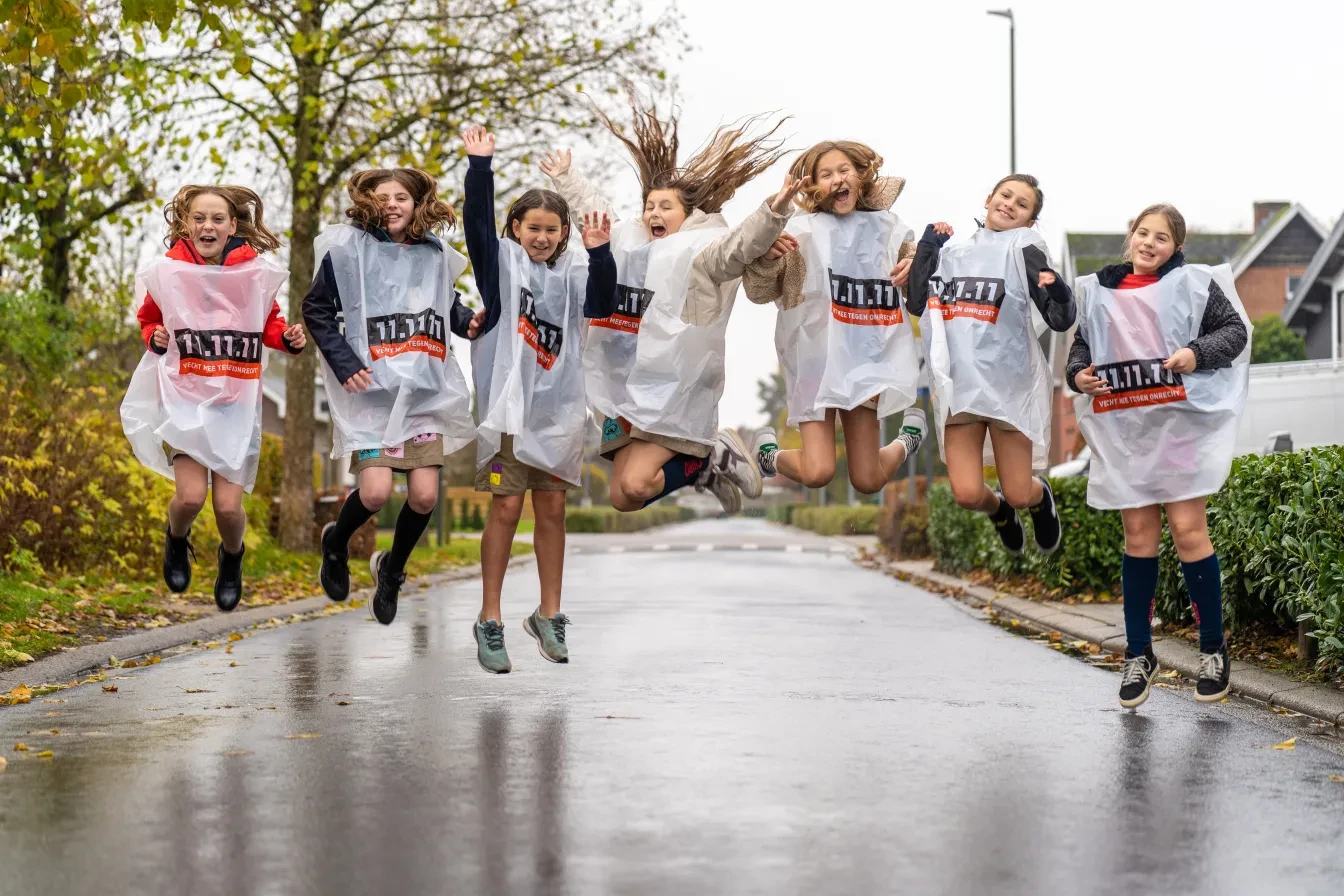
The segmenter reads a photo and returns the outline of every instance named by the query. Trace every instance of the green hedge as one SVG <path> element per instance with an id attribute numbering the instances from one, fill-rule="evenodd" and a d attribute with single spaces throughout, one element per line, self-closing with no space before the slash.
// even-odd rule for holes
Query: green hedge
<path id="1" fill-rule="evenodd" d="M 654 506 L 630 513 L 622 513 L 610 507 L 595 506 L 587 508 L 568 508 L 566 515 L 566 532 L 634 532 L 672 523 L 685 522 L 696 518 L 695 512 L 689 508 L 674 506 Z"/>
<path id="2" fill-rule="evenodd" d="M 791 509 L 788 520 L 792 525 L 824 535 L 869 535 L 877 533 L 881 508 L 874 505 L 836 505 L 830 506 L 788 505 Z"/>
<path id="3" fill-rule="evenodd" d="M 1309 624 L 1320 641 L 1322 664 L 1344 668 L 1344 515 L 1344 447 L 1329 447 L 1300 452 L 1237 458 L 1223 490 L 1209 499 L 1209 529 L 1222 566 L 1226 625 L 1234 631 L 1260 622 L 1291 630 L 1299 619 Z M 1004 552 L 987 516 L 958 509 L 946 484 L 936 485 L 930 494 L 929 539 L 938 568 L 955 573 L 981 567 L 997 575 L 1031 575 L 1047 586 L 1070 592 L 1118 593 L 1124 540 L 1120 513 L 1093 510 L 1086 505 L 1086 478 L 1077 477 L 1051 481 L 1065 531 L 1062 546 L 1053 556 L 1043 556 L 1030 547 L 1021 557 Z M 1169 533 L 1163 532 L 1156 614 L 1167 621 L 1189 619 L 1188 598 Z M 1030 518 L 1023 514 L 1023 522 L 1030 530 Z"/>

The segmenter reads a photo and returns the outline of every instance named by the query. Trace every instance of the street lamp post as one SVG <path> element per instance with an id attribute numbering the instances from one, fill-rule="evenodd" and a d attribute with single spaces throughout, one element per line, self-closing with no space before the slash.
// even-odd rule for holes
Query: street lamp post
<path id="1" fill-rule="evenodd" d="M 989 10 L 986 14 L 1006 18 L 1010 24 L 1010 173 L 1017 173 L 1016 158 L 1016 127 L 1015 104 L 1015 22 L 1013 12 L 1011 8 L 1004 10 Z"/>

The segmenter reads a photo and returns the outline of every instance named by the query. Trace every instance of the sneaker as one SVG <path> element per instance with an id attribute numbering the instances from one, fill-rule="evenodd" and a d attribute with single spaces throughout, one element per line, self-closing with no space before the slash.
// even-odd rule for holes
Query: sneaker
<path id="1" fill-rule="evenodd" d="M 1211 652 L 1199 651 L 1200 673 L 1196 688 L 1196 701 L 1209 703 L 1219 701 L 1226 697 L 1230 689 L 1230 659 L 1225 640 L 1221 647 Z"/>
<path id="2" fill-rule="evenodd" d="M 192 571 L 192 563 L 195 559 L 194 550 L 190 543 L 190 528 L 187 535 L 179 538 L 172 536 L 170 525 L 165 530 L 165 539 L 163 569 L 164 581 L 173 593 L 184 593 L 190 585 Z"/>
<path id="3" fill-rule="evenodd" d="M 1029 511 L 1033 524 L 1034 538 L 1039 549 L 1044 554 L 1053 553 L 1060 545 L 1062 538 L 1062 530 L 1052 490 L 1047 480 L 1043 477 L 1037 477 L 1042 484 L 1043 494 L 1041 503 Z"/>
<path id="4" fill-rule="evenodd" d="M 1151 682 L 1159 670 L 1158 663 L 1150 643 L 1141 655 L 1134 655 L 1126 651 L 1122 672 L 1122 680 L 1119 695 L 1121 705 L 1125 708 L 1134 708 L 1145 702 L 1149 695 Z"/>
<path id="5" fill-rule="evenodd" d="M 776 432 L 771 426 L 758 430 L 753 440 L 752 454 L 763 477 L 771 477 L 777 475 L 775 462 L 778 451 L 777 436 Z"/>
<path id="6" fill-rule="evenodd" d="M 242 564 L 245 548 L 234 554 L 225 551 L 221 543 L 217 551 L 218 571 L 214 587 L 214 598 L 219 609 L 224 612 L 231 612 L 240 602 L 243 592 Z"/>
<path id="7" fill-rule="evenodd" d="M 400 588 L 406 578 L 404 570 L 394 577 L 389 571 L 384 572 L 382 568 L 387 557 L 387 552 L 375 551 L 370 559 L 370 568 L 375 584 L 375 593 L 372 603 L 373 616 L 381 624 L 390 625 L 395 619 Z"/>
<path id="8" fill-rule="evenodd" d="M 485 671 L 498 674 L 511 672 L 511 663 L 506 650 L 504 641 L 503 626 L 499 621 L 487 620 L 483 622 L 479 621 L 473 624 L 473 634 L 478 647 L 477 656 L 478 662 Z"/>
<path id="9" fill-rule="evenodd" d="M 748 498 L 756 498 L 761 495 L 763 487 L 761 472 L 751 460 L 751 455 L 741 437 L 734 429 L 720 429 L 711 450 L 709 466 L 735 486 Z"/>
<path id="10" fill-rule="evenodd" d="M 917 407 L 910 407 L 904 412 L 900 434 L 898 438 L 906 447 L 906 462 L 910 461 L 917 453 L 927 431 L 927 417 L 925 411 Z"/>
<path id="11" fill-rule="evenodd" d="M 737 486 L 730 481 L 712 466 L 707 466 L 700 476 L 695 486 L 696 491 L 712 493 L 719 501 L 724 513 L 731 515 L 740 513 L 742 509 L 742 495 Z"/>
<path id="12" fill-rule="evenodd" d="M 1001 502 L 1001 511 L 1006 509 L 1008 516 L 1002 520 L 997 519 L 995 514 L 990 516 L 991 520 L 995 526 L 1000 539 L 1004 547 L 1009 553 L 1018 554 L 1022 553 L 1025 543 L 1025 532 L 1015 509 L 1005 501 L 999 491 L 995 489 L 995 494 Z"/>
<path id="13" fill-rule="evenodd" d="M 565 627 L 570 623 L 568 617 L 563 613 L 557 613 L 554 617 L 548 618 L 541 615 L 539 608 L 526 618 L 523 624 L 526 631 L 537 641 L 539 651 L 544 658 L 553 663 L 568 663 L 568 656 Z"/>
<path id="14" fill-rule="evenodd" d="M 322 587 L 328 598 L 339 603 L 347 599 L 350 587 L 348 560 L 348 549 L 338 549 L 328 541 L 328 533 L 337 526 L 335 522 L 329 522 L 322 529 L 320 543 L 322 556 L 319 579 Z"/>

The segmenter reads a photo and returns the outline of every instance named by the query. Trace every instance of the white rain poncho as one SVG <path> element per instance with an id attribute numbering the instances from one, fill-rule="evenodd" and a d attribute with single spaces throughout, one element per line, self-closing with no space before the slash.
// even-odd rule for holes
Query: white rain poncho
<path id="1" fill-rule="evenodd" d="M 1231 367 L 1180 374 L 1162 369 L 1163 361 L 1198 337 L 1212 281 L 1217 283 L 1251 332 L 1250 324 L 1235 289 L 1230 268 L 1188 264 L 1170 272 L 1153 285 L 1122 292 L 1101 287 L 1095 274 L 1078 280 L 1079 329 L 1090 348 L 1096 375 L 1108 381 L 1112 390 L 1109 395 L 1074 397 L 1078 423 L 1092 452 L 1088 486 L 1088 505 L 1101 509 L 1136 508 L 1216 494 L 1230 471 L 1240 419 L 1248 394 L 1250 339 Z"/>
<path id="2" fill-rule="evenodd" d="M 250 492 L 255 480 L 261 446 L 263 331 L 274 300 L 289 274 L 269 259 L 259 258 L 225 268 L 159 258 L 137 272 L 135 296 L 153 295 L 171 339 L 165 355 L 147 352 L 134 373 L 121 407 L 122 426 L 137 458 L 150 469 L 173 478 L 165 446 L 181 451 L 208 469 Z"/>
<path id="3" fill-rule="evenodd" d="M 588 400 L 596 411 L 609 418 L 623 417 L 633 426 L 650 433 L 711 445 L 717 429 L 717 407 L 724 383 L 725 336 L 731 308 L 731 300 L 712 323 L 700 327 L 682 320 L 694 260 L 711 242 L 729 232 L 726 227 L 702 227 L 650 241 L 641 221 L 616 224 L 610 244 L 618 267 L 618 309 L 608 318 L 592 320 L 584 354 Z"/>
<path id="4" fill-rule="evenodd" d="M 918 390 L 919 353 L 909 315 L 904 308 L 900 291 L 889 283 L 901 243 L 914 239 L 912 230 L 890 211 L 863 211 L 840 216 L 818 212 L 792 217 L 788 231 L 797 238 L 806 269 L 802 303 L 777 315 L 775 345 L 784 374 L 788 398 L 788 426 L 825 419 L 826 408 L 853 409 L 877 396 L 879 419 L 895 414 L 914 404 Z"/>
<path id="5" fill-rule="evenodd" d="M 447 245 L 384 243 L 353 225 L 330 225 L 314 242 L 315 259 L 330 257 L 344 319 L 345 339 L 373 375 L 374 384 L 367 392 L 347 393 L 323 358 L 324 383 L 333 425 L 333 458 L 359 450 L 395 447 L 420 434 L 441 434 L 445 454 L 456 451 L 474 439 L 470 391 L 451 348 L 448 321 L 455 294 L 453 284 L 466 268 L 466 258 Z"/>
<path id="6" fill-rule="evenodd" d="M 566 251 L 552 267 L 530 260 L 522 246 L 508 239 L 499 240 L 501 312 L 495 328 L 472 344 L 472 365 L 480 424 L 478 428 L 477 467 L 482 468 L 499 451 L 503 434 L 512 435 L 514 456 L 521 462 L 575 485 L 580 485 L 587 413 L 582 365 L 583 307 L 588 271 L 586 254 Z"/>
<path id="7" fill-rule="evenodd" d="M 920 325 L 927 358 L 940 450 L 944 452 L 944 428 L 949 417 L 965 412 L 1008 423 L 1032 440 L 1034 470 L 1047 467 L 1051 420 L 1052 376 L 1037 337 L 1047 328 L 1029 293 L 1023 249 L 1032 244 L 1049 258 L 1042 236 L 1030 227 L 998 232 L 980 228 L 969 241 L 942 249 L 936 274 L 930 279 L 928 307 Z M 986 463 L 993 463 L 992 447 L 987 433 L 985 447 Z"/>

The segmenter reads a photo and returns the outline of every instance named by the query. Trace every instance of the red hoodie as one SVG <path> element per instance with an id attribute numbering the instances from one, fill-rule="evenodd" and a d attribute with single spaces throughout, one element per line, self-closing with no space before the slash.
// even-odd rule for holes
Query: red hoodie
<path id="1" fill-rule="evenodd" d="M 299 353 L 288 345 L 283 336 L 287 323 L 274 299 L 263 330 L 262 342 L 266 347 L 292 354 Z M 143 339 L 148 349 L 159 354 L 165 353 L 166 349 L 158 349 L 152 342 L 154 330 L 164 322 L 160 307 L 152 296 L 148 294 L 137 313 L 137 319 L 141 326 Z M 226 246 L 222 266 L 229 266 L 243 263 L 257 258 L 258 254 L 251 246 L 233 237 Z M 208 264 L 188 239 L 179 239 L 166 251 L 166 256 L 174 260 L 196 264 Z"/>

